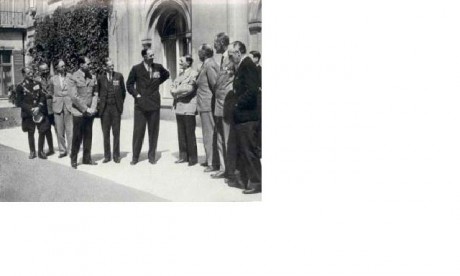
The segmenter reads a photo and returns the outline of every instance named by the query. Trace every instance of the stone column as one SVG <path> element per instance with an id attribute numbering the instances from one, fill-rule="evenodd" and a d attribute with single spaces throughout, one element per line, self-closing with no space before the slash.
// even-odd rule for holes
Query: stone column
<path id="1" fill-rule="evenodd" d="M 228 25 L 228 34 L 231 41 L 238 40 L 248 45 L 249 37 L 249 31 L 247 26 L 248 20 L 248 0 L 227 0 Z"/>

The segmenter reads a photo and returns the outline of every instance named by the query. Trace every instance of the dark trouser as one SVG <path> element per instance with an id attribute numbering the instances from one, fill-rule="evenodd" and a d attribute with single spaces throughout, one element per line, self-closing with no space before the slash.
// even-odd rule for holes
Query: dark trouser
<path id="1" fill-rule="evenodd" d="M 183 159 L 188 161 L 190 163 L 197 163 L 197 146 L 195 133 L 196 123 L 196 119 L 194 115 L 184 115 L 176 114 L 177 126 L 178 131 L 179 153 L 179 159 Z"/>
<path id="2" fill-rule="evenodd" d="M 30 152 L 36 152 L 35 149 L 35 141 L 34 137 L 35 129 L 28 131 L 28 139 Z M 38 147 L 39 153 L 43 152 L 44 143 L 45 139 L 45 133 L 40 133 L 39 131 Z"/>
<path id="3" fill-rule="evenodd" d="M 104 157 L 107 159 L 111 159 L 110 138 L 110 129 L 112 129 L 113 139 L 113 158 L 115 159 L 120 158 L 120 131 L 121 115 L 117 108 L 115 104 L 107 104 L 103 113 L 101 116 L 101 124 L 103 133 L 104 149 Z"/>
<path id="4" fill-rule="evenodd" d="M 134 114 L 134 119 L 133 142 L 133 160 L 138 161 L 142 146 L 145 134 L 146 124 L 148 129 L 149 142 L 149 146 L 148 157 L 149 161 L 155 161 L 155 157 L 156 151 L 159 132 L 160 116 L 160 110 L 150 111 L 147 112 L 139 110 L 135 107 Z"/>
<path id="5" fill-rule="evenodd" d="M 82 141 L 83 143 L 83 163 L 89 163 L 91 160 L 91 155 L 92 133 L 92 128 L 94 117 L 88 117 L 82 116 L 84 117 L 73 116 L 73 129 L 72 146 L 70 158 L 72 163 L 77 163 L 77 157 Z"/>
<path id="6" fill-rule="evenodd" d="M 242 170 L 242 174 L 249 180 L 248 188 L 260 188 L 261 184 L 261 165 L 257 150 L 258 150 L 258 134 L 257 130 L 259 122 L 255 121 L 251 121 L 249 122 L 241 123 L 235 125 L 237 138 L 238 143 L 237 144 L 241 162 L 240 166 Z"/>
<path id="7" fill-rule="evenodd" d="M 234 178 L 236 173 L 238 152 L 237 149 L 237 142 L 235 124 L 232 122 L 228 123 L 223 120 L 223 126 L 225 142 L 226 149 L 225 164 L 225 171 L 228 178 Z"/>
<path id="8" fill-rule="evenodd" d="M 45 132 L 45 134 L 48 146 L 49 151 L 54 151 L 53 139 L 52 135 L 51 128 Z M 55 125 L 54 118 L 54 114 L 48 114 L 48 119 L 51 125 Z"/>

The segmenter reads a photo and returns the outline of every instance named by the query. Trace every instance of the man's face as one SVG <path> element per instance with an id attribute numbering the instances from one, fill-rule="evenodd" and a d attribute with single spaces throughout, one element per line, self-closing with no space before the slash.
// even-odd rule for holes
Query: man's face
<path id="1" fill-rule="evenodd" d="M 64 73 L 65 71 L 65 65 L 58 65 L 56 68 L 56 70 L 60 73 Z"/>
<path id="2" fill-rule="evenodd" d="M 39 69 L 39 72 L 42 77 L 47 77 L 49 74 L 49 70 L 47 69 Z"/>
<path id="3" fill-rule="evenodd" d="M 255 56 L 251 54 L 249 55 L 250 57 L 257 66 L 259 63 L 259 58 L 255 57 Z"/>
<path id="4" fill-rule="evenodd" d="M 113 65 L 112 61 L 108 61 L 106 64 L 106 71 L 109 73 L 113 73 L 114 69 L 114 63 Z"/>
<path id="5" fill-rule="evenodd" d="M 221 54 L 225 52 L 224 46 L 223 45 L 219 39 L 217 37 L 214 42 L 214 47 L 216 51 L 216 53 Z"/>
<path id="6" fill-rule="evenodd" d="M 185 57 L 181 57 L 179 60 L 179 64 L 180 68 L 184 70 L 188 68 L 189 66 L 188 62 L 186 61 Z"/>
<path id="7" fill-rule="evenodd" d="M 205 53 L 206 52 L 202 49 L 201 48 L 198 52 L 198 54 L 200 61 L 204 62 L 205 58 L 206 58 Z"/>
<path id="8" fill-rule="evenodd" d="M 24 75 L 27 80 L 32 80 L 34 76 L 33 72 L 30 68 L 26 68 L 25 71 L 25 75 Z"/>
<path id="9" fill-rule="evenodd" d="M 144 60 L 147 64 L 152 65 L 154 60 L 154 53 L 152 49 L 148 49 L 150 50 L 147 50 L 146 55 L 144 55 Z"/>
<path id="10" fill-rule="evenodd" d="M 85 58 L 85 63 L 80 65 L 80 66 L 82 70 L 83 71 L 87 73 L 89 73 L 89 71 L 91 64 L 91 60 L 90 62 L 89 58 Z"/>
<path id="11" fill-rule="evenodd" d="M 229 59 L 235 64 L 238 65 L 241 59 L 241 54 L 237 48 L 232 45 L 228 50 Z"/>

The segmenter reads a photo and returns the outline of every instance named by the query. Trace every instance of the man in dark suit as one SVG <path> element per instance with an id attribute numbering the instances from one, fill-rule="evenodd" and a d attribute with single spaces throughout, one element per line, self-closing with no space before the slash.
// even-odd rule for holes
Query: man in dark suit
<path id="1" fill-rule="evenodd" d="M 89 70 L 91 62 L 88 57 L 78 57 L 79 70 L 73 73 L 69 81 L 69 92 L 72 102 L 73 128 L 73 133 L 71 151 L 71 166 L 76 169 L 77 167 L 77 157 L 82 141 L 83 143 L 83 164 L 90 165 L 98 165 L 91 158 L 92 134 L 92 126 L 97 107 L 98 95 L 94 88 L 96 79 L 91 75 Z"/>
<path id="2" fill-rule="evenodd" d="M 140 64 L 133 66 L 127 80 L 127 90 L 135 98 L 134 119 L 133 144 L 133 155 L 131 165 L 137 164 L 144 139 L 146 126 L 148 127 L 149 143 L 148 159 L 151 164 L 156 164 L 155 156 L 157 145 L 159 130 L 160 117 L 161 99 L 159 92 L 159 86 L 169 78 L 170 74 L 162 65 L 153 62 L 154 57 L 154 53 L 152 49 L 143 49 L 141 53 L 144 59 Z"/>
<path id="3" fill-rule="evenodd" d="M 250 51 L 250 56 L 254 63 L 256 64 L 259 75 L 259 85 L 260 93 L 262 89 L 262 68 L 260 64 L 261 55 L 260 52 L 256 51 Z M 258 150 L 260 158 L 261 158 L 262 154 L 262 117 L 261 119 L 257 130 L 258 142 Z M 258 100 L 259 106 L 258 105 L 261 113 L 262 94 L 261 92 L 259 95 L 259 102 Z"/>
<path id="4" fill-rule="evenodd" d="M 48 65 L 45 63 L 41 63 L 38 68 L 38 75 L 36 81 L 40 82 L 43 91 L 46 95 L 47 101 L 46 100 L 47 106 L 47 113 L 48 119 L 51 125 L 55 126 L 54 114 L 52 106 L 53 98 L 50 92 L 50 71 Z M 48 144 L 48 152 L 45 154 L 48 156 L 55 154 L 54 150 L 52 133 L 50 128 L 45 134 L 46 139 Z M 55 129 L 56 132 L 56 126 Z"/>
<path id="5" fill-rule="evenodd" d="M 97 81 L 96 90 L 98 92 L 100 101 L 98 109 L 101 120 L 101 124 L 103 133 L 104 149 L 104 158 L 103 163 L 111 162 L 110 137 L 110 131 L 112 128 L 113 136 L 113 159 L 115 163 L 120 163 L 120 130 L 121 116 L 123 109 L 123 105 L 126 94 L 126 91 L 124 81 L 122 74 L 114 71 L 114 63 L 108 58 L 105 59 L 105 73 L 100 75 Z"/>
<path id="6" fill-rule="evenodd" d="M 234 119 L 238 144 L 238 150 L 241 157 L 242 164 L 241 165 L 244 182 L 249 186 L 242 193 L 249 194 L 261 192 L 261 165 L 258 153 L 257 134 L 257 128 L 261 117 L 259 105 L 260 82 L 256 65 L 246 53 L 246 47 L 241 41 L 234 41 L 228 51 L 229 57 L 235 65 L 236 69 L 233 85 L 236 99 L 234 110 Z"/>
<path id="7" fill-rule="evenodd" d="M 32 159 L 36 157 L 34 133 L 36 127 L 39 133 L 38 146 L 38 157 L 42 159 L 48 159 L 43 151 L 45 137 L 45 133 L 50 130 L 50 123 L 47 114 L 46 99 L 46 95 L 43 91 L 39 82 L 34 81 L 33 76 L 33 72 L 31 68 L 27 67 L 22 69 L 25 78 L 23 82 L 17 85 L 16 89 L 17 101 L 18 106 L 21 108 L 22 126 L 23 131 L 28 133 L 28 137 L 30 153 L 29 159 Z M 43 118 L 39 122 L 34 120 L 33 117 L 41 114 Z"/>

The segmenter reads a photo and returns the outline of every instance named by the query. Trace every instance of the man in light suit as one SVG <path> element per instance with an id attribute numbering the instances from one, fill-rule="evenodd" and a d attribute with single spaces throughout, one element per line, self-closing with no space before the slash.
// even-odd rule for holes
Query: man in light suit
<path id="1" fill-rule="evenodd" d="M 71 111 L 72 109 L 72 102 L 69 91 L 69 86 L 70 74 L 66 73 L 65 68 L 65 64 L 63 60 L 60 59 L 56 67 L 57 74 L 52 77 L 50 83 L 50 92 L 53 96 L 52 107 L 54 113 L 54 117 L 57 135 L 59 149 L 60 153 L 58 157 L 62 158 L 71 153 L 72 145 L 71 147 L 73 128 L 73 120 Z M 65 144 L 67 139 L 67 145 Z"/>
<path id="2" fill-rule="evenodd" d="M 137 165 L 145 134 L 146 124 L 148 128 L 149 142 L 148 160 L 152 164 L 156 164 L 155 156 L 159 132 L 160 117 L 161 99 L 159 91 L 159 86 L 169 78 L 169 72 L 160 64 L 154 63 L 154 53 L 152 49 L 143 49 L 141 53 L 144 59 L 140 64 L 133 66 L 129 74 L 127 82 L 127 90 L 135 98 L 134 119 L 133 142 L 133 153 L 131 165 Z"/>
<path id="3" fill-rule="evenodd" d="M 88 57 L 79 57 L 78 60 L 79 68 L 71 77 L 69 83 L 69 89 L 72 102 L 73 128 L 71 159 L 71 166 L 76 169 L 77 167 L 77 157 L 82 141 L 83 143 L 83 164 L 90 165 L 98 165 L 91 158 L 92 130 L 93 121 L 97 106 L 98 96 L 94 91 L 95 81 L 89 70 L 89 67 L 91 63 Z"/>
<path id="4" fill-rule="evenodd" d="M 98 109 L 101 120 L 101 124 L 103 133 L 104 147 L 104 158 L 103 163 L 111 162 L 110 137 L 110 129 L 112 129 L 113 135 L 113 159 L 115 163 L 120 163 L 120 133 L 121 115 L 123 111 L 123 105 L 126 94 L 126 91 L 124 81 L 122 74 L 114 71 L 114 64 L 108 57 L 105 61 L 105 74 L 101 74 L 98 79 L 96 89 L 100 100 Z"/>
<path id="5" fill-rule="evenodd" d="M 252 60 L 247 54 L 245 44 L 239 41 L 235 41 L 229 48 L 229 56 L 235 65 L 236 69 L 233 85 L 236 99 L 234 110 L 234 117 L 237 139 L 237 144 L 242 163 L 241 165 L 244 181 L 247 187 L 243 192 L 245 194 L 261 193 L 261 168 L 260 157 L 258 154 L 258 146 L 257 129 L 261 118 L 259 101 L 260 97 L 260 81 L 258 71 L 256 66 Z"/>
<path id="6" fill-rule="evenodd" d="M 205 172 L 210 172 L 218 170 L 219 162 L 216 146 L 216 140 L 214 114 L 214 108 L 215 86 L 219 70 L 219 66 L 215 61 L 213 57 L 214 52 L 211 46 L 207 44 L 202 44 L 198 51 L 198 56 L 203 63 L 199 72 L 197 79 L 197 108 L 200 115 L 202 126 L 203 140 L 206 156 L 206 162 L 201 165 L 206 166 Z"/>
<path id="7" fill-rule="evenodd" d="M 171 88 L 171 93 L 175 99 L 173 104 L 176 115 L 178 133 L 179 149 L 179 159 L 174 163 L 181 163 L 188 162 L 188 166 L 193 166 L 198 162 L 196 138 L 195 134 L 196 122 L 196 111 L 197 107 L 196 102 L 196 78 L 198 73 L 192 69 L 193 59 L 189 56 L 184 56 L 179 59 L 179 65 L 182 70 L 179 75 L 174 81 Z"/>

